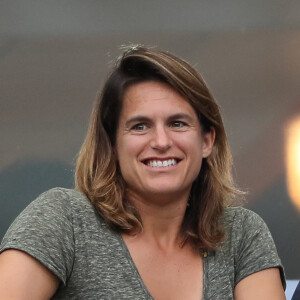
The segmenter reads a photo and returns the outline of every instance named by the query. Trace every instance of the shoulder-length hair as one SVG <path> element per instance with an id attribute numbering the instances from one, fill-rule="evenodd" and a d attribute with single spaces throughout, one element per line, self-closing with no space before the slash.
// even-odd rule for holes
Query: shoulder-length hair
<path id="1" fill-rule="evenodd" d="M 124 93 L 130 85 L 147 81 L 159 81 L 167 84 L 183 97 L 196 111 L 203 131 L 208 132 L 214 128 L 215 132 L 215 140 L 211 155 L 203 160 L 201 169 L 198 176 L 193 183 L 188 206 L 186 210 L 181 230 L 183 244 L 188 241 L 194 248 L 202 251 L 206 249 L 215 249 L 225 236 L 220 220 L 224 208 L 239 191 L 234 187 L 231 172 L 232 159 L 219 107 L 201 76 L 192 66 L 185 61 L 167 52 L 139 46 L 134 46 L 126 49 L 108 78 L 93 110 L 87 134 L 78 157 L 76 169 L 76 188 L 86 195 L 109 226 L 119 232 L 126 232 L 130 234 L 136 234 L 142 230 L 142 221 L 138 212 L 126 197 L 126 184 L 123 179 L 117 162 L 115 150 L 117 128 L 123 100 Z"/>

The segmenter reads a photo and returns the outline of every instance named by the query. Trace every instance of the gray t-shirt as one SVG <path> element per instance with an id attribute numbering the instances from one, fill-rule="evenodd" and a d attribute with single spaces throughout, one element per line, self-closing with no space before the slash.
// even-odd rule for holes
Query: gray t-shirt
<path id="1" fill-rule="evenodd" d="M 77 191 L 57 188 L 44 193 L 29 205 L 17 218 L 8 230 L 0 246 L 0 252 L 9 248 L 22 250 L 34 257 L 53 272 L 62 281 L 53 299 L 153 299 L 144 284 L 120 234 L 113 231 L 107 226 L 86 197 Z M 253 273 L 271 267 L 279 267 L 284 287 L 285 281 L 282 267 L 273 240 L 267 227 L 260 217 L 254 213 L 241 207 L 227 208 L 222 220 L 226 229 L 226 239 L 216 252 L 209 252 L 207 257 L 203 258 L 204 266 L 204 285 L 203 300 L 222 300 L 233 299 L 234 288 L 239 281 Z"/>

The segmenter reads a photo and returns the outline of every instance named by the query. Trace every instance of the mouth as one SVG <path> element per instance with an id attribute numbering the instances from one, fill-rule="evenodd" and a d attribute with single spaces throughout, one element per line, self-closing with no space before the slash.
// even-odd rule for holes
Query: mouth
<path id="1" fill-rule="evenodd" d="M 167 159 L 148 159 L 143 161 L 144 164 L 150 167 L 156 168 L 160 168 L 173 166 L 178 164 L 180 161 L 179 159 L 175 158 L 171 158 Z"/>

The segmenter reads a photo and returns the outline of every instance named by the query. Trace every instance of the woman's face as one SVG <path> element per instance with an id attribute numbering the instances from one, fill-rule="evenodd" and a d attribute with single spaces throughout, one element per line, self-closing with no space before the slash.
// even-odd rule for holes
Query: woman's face
<path id="1" fill-rule="evenodd" d="M 116 151 L 122 175 L 130 190 L 141 197 L 164 195 L 170 195 L 177 196 L 189 194 L 191 186 L 200 171 L 202 160 L 211 153 L 214 139 L 214 131 L 204 134 L 201 129 L 200 123 L 194 110 L 189 103 L 170 87 L 163 83 L 150 81 L 136 84 L 129 87 L 125 93 L 117 133 Z"/>

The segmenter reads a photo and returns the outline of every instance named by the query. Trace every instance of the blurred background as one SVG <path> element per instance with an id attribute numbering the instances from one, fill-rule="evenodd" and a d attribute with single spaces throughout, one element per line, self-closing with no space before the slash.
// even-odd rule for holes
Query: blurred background
<path id="1" fill-rule="evenodd" d="M 261 215 L 269 227 L 277 245 L 288 279 L 300 279 L 300 1 L 253 0 L 249 1 L 200 1 L 192 0 L 184 2 L 176 0 L 152 1 L 132 0 L 67 1 L 61 0 L 43 1 L 21 0 L 7 1 L 1 0 L 0 8 L 0 240 L 9 225 L 23 208 L 43 191 L 54 186 L 73 187 L 74 166 L 77 154 L 85 135 L 91 110 L 97 94 L 109 71 L 113 61 L 120 53 L 119 46 L 134 43 L 160 47 L 186 59 L 201 72 L 221 107 L 234 159 L 234 175 L 239 186 L 248 192 L 246 206 Z"/>

